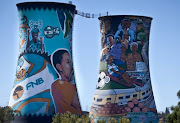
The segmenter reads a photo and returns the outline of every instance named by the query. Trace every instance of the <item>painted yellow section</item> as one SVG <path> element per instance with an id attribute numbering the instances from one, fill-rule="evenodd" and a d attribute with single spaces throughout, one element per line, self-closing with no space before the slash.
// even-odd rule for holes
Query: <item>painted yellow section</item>
<path id="1" fill-rule="evenodd" d="M 108 102 L 114 103 L 118 103 L 122 101 L 122 100 L 126 100 L 127 102 L 132 101 L 133 98 L 136 98 L 139 100 L 142 99 L 148 95 L 150 95 L 152 92 L 151 88 L 150 88 L 146 90 L 140 91 L 141 92 L 136 92 L 129 94 L 128 93 L 113 95 L 107 95 L 102 98 L 102 95 L 101 97 L 98 95 L 94 95 L 94 96 L 93 100 L 94 104 L 99 105 L 104 105 Z M 99 101 L 98 103 L 97 99 L 102 99 L 102 101 Z M 128 98 L 126 98 L 126 96 L 131 96 Z M 119 99 L 119 97 L 124 97 L 121 99 Z M 110 99 L 108 101 L 108 98 L 112 98 Z M 134 97 L 134 95 L 138 95 L 136 96 Z M 146 93 L 143 95 L 141 94 Z M 147 91 L 147 90 L 148 90 L 148 94 Z"/>
<path id="2" fill-rule="evenodd" d="M 118 94 L 116 98 L 116 99 L 115 103 L 119 103 L 122 99 L 119 99 L 119 97 L 123 97 L 124 99 L 125 94 Z"/>
<path id="3" fill-rule="evenodd" d="M 116 95 L 108 95 L 102 100 L 101 105 L 104 105 L 108 102 L 114 103 L 115 101 L 115 99 Z M 107 98 L 111 98 L 111 100 L 107 100 Z"/>

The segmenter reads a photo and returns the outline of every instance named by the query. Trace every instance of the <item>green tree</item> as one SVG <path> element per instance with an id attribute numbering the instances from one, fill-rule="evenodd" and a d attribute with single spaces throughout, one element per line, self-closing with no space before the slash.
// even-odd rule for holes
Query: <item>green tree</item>
<path id="1" fill-rule="evenodd" d="M 89 117 L 84 115 L 83 116 L 79 118 L 76 122 L 77 123 L 90 123 L 91 121 Z"/>
<path id="2" fill-rule="evenodd" d="M 180 89 L 177 94 L 177 95 L 180 100 Z"/>
<path id="3" fill-rule="evenodd" d="M 165 114 L 166 116 L 170 114 L 169 108 L 166 107 Z"/>
<path id="4" fill-rule="evenodd" d="M 71 112 L 67 112 L 63 114 L 57 114 L 51 119 L 53 120 L 52 123 L 90 123 L 91 121 L 89 117 L 84 115 L 80 117 L 79 117 L 76 115 L 69 113 Z"/>
<path id="5" fill-rule="evenodd" d="M 100 120 L 98 120 L 97 123 L 106 123 L 106 120 L 104 119 Z"/>
<path id="6" fill-rule="evenodd" d="M 177 106 L 171 106 L 171 109 L 172 113 L 167 116 L 167 123 L 180 123 L 180 103 L 179 101 Z M 178 91 L 177 95 L 180 100 L 180 91 Z"/>
<path id="7" fill-rule="evenodd" d="M 14 119 L 14 111 L 10 108 L 12 107 L 7 106 L 5 107 L 0 107 L 0 123 L 10 123 L 10 121 Z"/>
<path id="8" fill-rule="evenodd" d="M 55 114 L 57 115 L 53 115 L 55 116 L 51 119 L 53 120 L 52 123 L 61 123 L 61 121 L 59 113 Z"/>
<path id="9" fill-rule="evenodd" d="M 119 122 L 122 123 L 130 123 L 130 120 L 127 118 L 123 116 L 124 117 L 119 118 Z"/>
<path id="10" fill-rule="evenodd" d="M 76 115 L 72 115 L 70 112 L 66 112 L 66 113 L 60 115 L 58 112 L 53 118 L 53 122 L 51 123 L 76 123 L 76 122 L 78 118 Z"/>
<path id="11" fill-rule="evenodd" d="M 108 120 L 108 123 L 118 123 L 116 118 L 112 117 L 111 116 Z"/>

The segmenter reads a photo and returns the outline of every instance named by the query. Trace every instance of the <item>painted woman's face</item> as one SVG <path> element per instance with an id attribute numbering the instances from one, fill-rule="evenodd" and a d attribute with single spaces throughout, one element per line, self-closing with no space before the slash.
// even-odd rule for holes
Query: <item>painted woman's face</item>
<path id="1" fill-rule="evenodd" d="M 63 74 L 67 77 L 69 77 L 72 69 L 72 64 L 71 59 L 69 53 L 65 53 L 62 55 L 62 59 L 61 64 Z"/>
<path id="2" fill-rule="evenodd" d="M 126 52 L 126 48 L 127 47 L 123 46 L 121 48 L 122 53 L 125 53 Z"/>
<path id="3" fill-rule="evenodd" d="M 122 25 L 124 28 L 129 28 L 131 24 L 129 21 L 124 21 L 123 20 Z"/>
<path id="4" fill-rule="evenodd" d="M 109 38 L 110 43 L 111 47 L 113 45 L 115 41 L 112 36 L 107 37 Z"/>

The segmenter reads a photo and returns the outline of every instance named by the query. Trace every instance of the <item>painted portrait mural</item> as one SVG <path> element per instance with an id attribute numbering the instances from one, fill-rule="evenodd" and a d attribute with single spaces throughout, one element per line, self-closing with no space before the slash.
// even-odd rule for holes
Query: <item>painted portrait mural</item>
<path id="1" fill-rule="evenodd" d="M 34 114 L 39 115 L 59 113 L 63 113 L 69 111 L 74 114 L 81 114 L 81 108 L 76 88 L 76 84 L 74 76 L 73 64 L 72 57 L 72 32 L 73 20 L 75 9 L 74 5 L 60 3 L 40 2 L 29 2 L 17 4 L 19 17 L 19 50 L 17 66 L 16 72 L 16 76 L 14 81 L 14 85 L 10 97 L 9 106 L 11 106 L 13 110 L 19 111 L 21 115 L 25 115 Z"/>
<path id="2" fill-rule="evenodd" d="M 133 123 L 141 122 L 146 123 L 157 123 L 158 119 L 157 112 L 151 85 L 149 66 L 149 53 L 148 55 L 149 47 L 149 39 L 150 27 L 152 18 L 148 17 L 138 16 L 105 16 L 99 18 L 100 22 L 101 40 L 101 55 L 99 73 L 97 84 L 90 113 L 90 117 L 92 118 L 93 122 L 97 122 L 97 120 L 106 119 L 107 121 L 109 117 L 121 118 L 119 117 L 126 116 Z"/>

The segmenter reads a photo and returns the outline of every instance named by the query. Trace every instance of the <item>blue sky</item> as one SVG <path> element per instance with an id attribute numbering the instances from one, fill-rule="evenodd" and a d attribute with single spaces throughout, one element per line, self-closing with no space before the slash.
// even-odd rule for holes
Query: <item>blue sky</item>
<path id="1" fill-rule="evenodd" d="M 178 99 L 176 95 L 177 91 L 180 90 L 180 84 L 179 80 L 180 74 L 179 70 L 180 68 L 180 9 L 180 0 L 153 0 L 149 1 L 141 0 L 113 0 L 113 2 L 109 0 L 74 0 L 72 4 L 76 5 L 77 10 L 93 14 L 104 13 L 108 11 L 110 15 L 138 15 L 149 16 L 153 18 L 151 27 L 150 40 L 150 68 L 152 84 L 157 108 L 158 111 L 164 111 L 165 107 L 169 107 L 177 104 Z M 91 105 L 97 80 L 100 56 L 100 34 L 99 21 L 97 18 L 93 19 L 84 18 L 76 14 L 74 22 L 73 39 L 73 52 L 76 80 L 77 85 L 81 103 L 83 110 L 89 110 Z M 0 69 L 1 67 L 0 76 L 1 77 L 0 84 L 0 106 L 4 106 L 8 104 L 10 94 L 13 83 L 15 77 L 15 73 L 17 61 L 18 47 L 18 16 L 17 12 L 16 3 L 23 2 L 28 2 L 31 0 L 0 0 L 0 21 L 1 27 L 0 32 L 1 36 L 0 41 L 1 41 L 0 56 Z M 67 0 L 53 0 L 53 2 L 63 2 L 67 3 Z"/>

